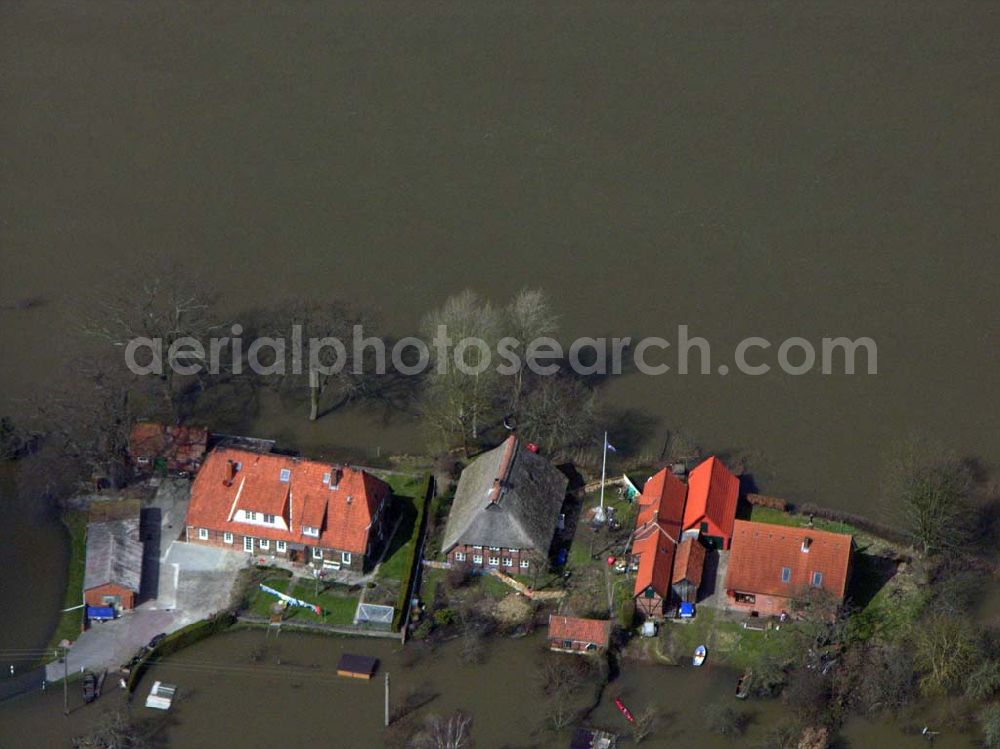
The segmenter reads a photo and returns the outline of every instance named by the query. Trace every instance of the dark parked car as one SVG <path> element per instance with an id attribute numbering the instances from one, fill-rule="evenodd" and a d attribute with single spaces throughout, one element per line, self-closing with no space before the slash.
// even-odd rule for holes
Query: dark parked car
<path id="1" fill-rule="evenodd" d="M 152 650 L 166 637 L 166 633 L 159 633 L 152 638 L 149 642 L 147 646 L 148 650 Z"/>

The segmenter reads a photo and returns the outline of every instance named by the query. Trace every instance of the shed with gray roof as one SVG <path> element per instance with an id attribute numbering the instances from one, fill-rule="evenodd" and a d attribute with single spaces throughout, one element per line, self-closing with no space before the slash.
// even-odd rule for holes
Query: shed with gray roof
<path id="1" fill-rule="evenodd" d="M 119 609 L 133 609 L 140 589 L 143 560 L 143 544 L 141 540 L 138 517 L 118 520 L 90 523 L 87 528 L 85 573 L 84 578 L 84 599 L 88 606 L 113 606 Z"/>

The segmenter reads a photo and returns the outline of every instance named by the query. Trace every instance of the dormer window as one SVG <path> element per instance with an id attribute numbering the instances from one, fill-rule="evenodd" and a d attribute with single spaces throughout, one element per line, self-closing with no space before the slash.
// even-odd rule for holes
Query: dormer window
<path id="1" fill-rule="evenodd" d="M 811 546 L 812 540 L 810 537 L 805 537 L 802 542 L 801 551 L 805 553 L 809 552 Z"/>
<path id="2" fill-rule="evenodd" d="M 323 477 L 322 482 L 325 486 L 329 484 L 331 479 L 331 475 L 330 471 L 323 474 Z"/>
<path id="3" fill-rule="evenodd" d="M 315 527 L 309 526 L 303 526 L 303 534 L 308 536 L 317 537 L 319 536 L 319 529 Z"/>
<path id="4" fill-rule="evenodd" d="M 291 473 L 290 469 L 286 468 L 282 468 L 279 475 L 279 480 L 284 483 L 288 483 L 290 481 Z"/>

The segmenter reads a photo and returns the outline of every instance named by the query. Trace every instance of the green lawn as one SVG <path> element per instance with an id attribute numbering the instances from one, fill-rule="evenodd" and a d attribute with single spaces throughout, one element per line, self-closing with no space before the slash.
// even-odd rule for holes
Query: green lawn
<path id="1" fill-rule="evenodd" d="M 394 505 L 393 512 L 401 518 L 394 535 L 389 542 L 390 546 L 386 556 L 379 569 L 378 577 L 382 579 L 391 578 L 405 584 L 408 580 L 410 562 L 414 553 L 414 547 L 418 541 L 418 536 L 424 505 L 424 500 L 428 479 L 426 475 L 416 476 L 393 474 L 383 477 L 392 488 Z"/>
<path id="2" fill-rule="evenodd" d="M 352 625 L 359 598 L 359 592 L 350 592 L 346 586 L 321 584 L 321 592 L 317 597 L 315 581 L 300 579 L 293 590 L 289 591 L 290 577 L 278 573 L 265 577 L 261 582 L 270 587 L 304 601 L 319 604 L 323 613 L 320 617 L 310 610 L 300 607 L 289 607 L 286 616 L 286 621 L 314 622 L 337 626 L 348 626 Z M 249 599 L 248 610 L 252 613 L 264 617 L 270 617 L 271 607 L 278 599 L 274 596 L 259 589 L 256 582 L 253 589 L 249 591 Z"/>
<path id="3" fill-rule="evenodd" d="M 750 518 L 752 521 L 795 527 L 804 527 L 808 525 L 810 519 L 804 515 L 792 514 L 768 507 L 752 506 Z M 821 518 L 815 518 L 812 527 L 821 530 L 836 533 L 855 535 L 867 535 L 862 531 L 846 523 L 826 520 Z"/>
<path id="4" fill-rule="evenodd" d="M 68 565 L 66 589 L 64 595 L 63 608 L 78 606 L 82 603 L 82 592 L 86 559 L 86 530 L 89 517 L 88 512 L 76 510 L 68 510 L 61 516 L 70 536 L 70 556 Z M 49 642 L 49 647 L 55 648 L 62 639 L 74 641 L 80 636 L 83 618 L 83 609 L 77 609 L 62 614 Z"/>

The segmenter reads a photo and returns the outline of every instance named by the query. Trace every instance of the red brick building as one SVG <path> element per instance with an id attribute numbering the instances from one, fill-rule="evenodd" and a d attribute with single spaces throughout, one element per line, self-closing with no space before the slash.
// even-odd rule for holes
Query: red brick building
<path id="1" fill-rule="evenodd" d="M 379 552 L 391 527 L 388 517 L 391 494 L 389 485 L 363 470 L 274 454 L 264 454 L 230 448 L 218 448 L 210 453 L 194 481 L 186 523 L 186 541 L 240 550 L 257 556 L 286 558 L 293 562 L 335 569 L 364 570 Z"/>
<path id="2" fill-rule="evenodd" d="M 632 566 L 638 567 L 633 594 L 638 612 L 646 618 L 661 618 L 671 590 L 671 577 L 677 546 L 680 539 L 687 487 L 669 471 L 666 467 L 648 480 L 639 499 L 639 510 L 631 549 Z"/>
<path id="3" fill-rule="evenodd" d="M 450 563 L 469 565 L 478 569 L 496 569 L 509 574 L 525 574 L 546 562 L 565 497 L 568 479 L 545 458 L 528 449 L 512 434 L 503 444 L 479 456 L 462 472 L 446 525 L 442 549 Z"/>
<path id="4" fill-rule="evenodd" d="M 712 456 L 694 468 L 688 477 L 687 498 L 683 519 L 683 530 L 698 530 L 703 543 L 710 548 L 725 550 L 730 548 L 739 494 L 739 479 L 727 469 L 720 459 Z"/>
<path id="5" fill-rule="evenodd" d="M 200 467 L 207 451 L 208 431 L 204 427 L 188 426 L 170 426 L 153 422 L 138 422 L 133 427 L 130 433 L 128 445 L 129 455 L 137 473 L 151 473 L 156 470 L 195 473 Z"/>
<path id="6" fill-rule="evenodd" d="M 791 613 L 793 601 L 817 590 L 824 591 L 838 601 L 844 598 L 851 569 L 853 542 L 852 536 L 798 527 L 790 527 L 737 520 L 735 525 L 725 584 L 726 593 L 732 605 L 760 615 L 777 615 L 783 612 Z"/>
<path id="7" fill-rule="evenodd" d="M 608 647 L 612 625 L 610 621 L 550 615 L 548 623 L 548 640 L 550 649 L 555 651 L 575 653 L 604 652 Z"/>

